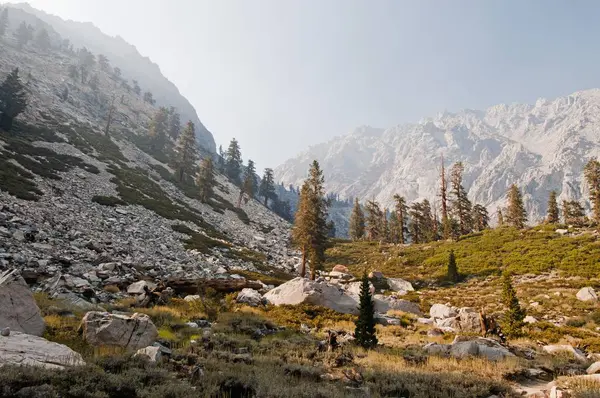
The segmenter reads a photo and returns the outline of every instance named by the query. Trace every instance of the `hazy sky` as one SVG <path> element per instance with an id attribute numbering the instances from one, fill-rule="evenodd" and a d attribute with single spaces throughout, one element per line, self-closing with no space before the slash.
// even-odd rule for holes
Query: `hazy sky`
<path id="1" fill-rule="evenodd" d="M 232 136 L 240 141 L 244 158 L 253 158 L 260 167 L 275 166 L 308 146 L 345 133 L 362 124 L 383 128 L 417 120 L 444 110 L 455 111 L 465 107 L 479 109 L 502 102 L 532 102 L 539 97 L 553 97 L 600 85 L 600 1 L 506 0 L 436 0 L 144 0 L 29 0 L 32 5 L 65 18 L 92 22 L 111 35 L 120 35 L 160 65 L 163 72 L 194 105 L 201 120 L 225 148 Z"/>

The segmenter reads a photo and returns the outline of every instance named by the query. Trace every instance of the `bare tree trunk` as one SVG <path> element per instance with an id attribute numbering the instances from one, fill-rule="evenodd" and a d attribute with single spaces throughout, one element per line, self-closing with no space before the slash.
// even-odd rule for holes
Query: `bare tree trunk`
<path id="1" fill-rule="evenodd" d="M 302 262 L 300 271 L 300 275 L 303 279 L 305 277 L 306 273 L 306 250 L 307 249 L 303 248 L 302 253 Z"/>

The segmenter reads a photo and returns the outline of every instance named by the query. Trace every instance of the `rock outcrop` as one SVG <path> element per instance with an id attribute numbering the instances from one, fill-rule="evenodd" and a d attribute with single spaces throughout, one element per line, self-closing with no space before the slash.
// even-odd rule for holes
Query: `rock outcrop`
<path id="1" fill-rule="evenodd" d="M 16 269 L 6 271 L 0 275 L 0 327 L 9 327 L 11 330 L 37 336 L 42 336 L 45 329 L 45 324 L 31 291 L 26 283 L 18 271 Z"/>
<path id="2" fill-rule="evenodd" d="M 257 291 L 253 289 L 249 288 L 244 288 L 237 294 L 236 301 L 239 303 L 243 303 L 255 307 L 262 305 L 264 300 L 261 294 Z"/>
<path id="3" fill-rule="evenodd" d="M 583 287 L 577 292 L 576 296 L 578 300 L 583 301 L 598 301 L 598 297 L 595 291 L 592 287 Z"/>
<path id="4" fill-rule="evenodd" d="M 74 351 L 67 346 L 49 341 L 41 337 L 31 335 L 19 332 L 12 331 L 8 337 L 0 337 L 0 366 L 6 365 L 38 366 L 40 367 L 61 369 L 68 366 L 78 366 L 86 364 L 80 354 Z"/>
<path id="5" fill-rule="evenodd" d="M 101 312 L 93 311 L 87 313 L 82 320 L 80 328 L 83 330 L 83 337 L 89 344 L 97 346 L 115 346 L 122 347 L 132 350 L 136 350 L 153 344 L 158 336 L 158 331 L 149 316 L 144 314 L 136 313 L 130 316 L 113 314 L 106 312 Z"/>
<path id="6" fill-rule="evenodd" d="M 496 341 L 492 339 L 482 338 L 470 338 L 458 336 L 452 344 L 446 344 L 430 343 L 423 347 L 427 353 L 434 355 L 451 356 L 457 358 L 475 357 L 479 356 L 491 361 L 495 361 L 503 359 L 507 357 L 514 357 L 515 355 L 506 348 Z"/>
<path id="7" fill-rule="evenodd" d="M 409 292 L 414 291 L 414 289 L 411 283 L 405 280 L 398 278 L 387 278 L 387 282 L 390 290 L 391 290 L 399 294 L 405 294 Z"/>

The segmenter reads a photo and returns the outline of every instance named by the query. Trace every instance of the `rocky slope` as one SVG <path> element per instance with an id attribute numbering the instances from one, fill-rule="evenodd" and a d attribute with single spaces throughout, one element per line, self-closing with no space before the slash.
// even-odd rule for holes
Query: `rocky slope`
<path id="1" fill-rule="evenodd" d="M 588 210 L 587 193 L 582 171 L 584 163 L 591 157 L 600 155 L 600 137 L 597 133 L 600 126 L 600 90 L 594 89 L 579 92 L 552 100 L 540 99 L 533 105 L 518 104 L 494 106 L 484 111 L 464 110 L 457 113 L 443 113 L 415 124 L 407 124 L 385 129 L 361 127 L 349 134 L 312 147 L 296 157 L 289 160 L 275 170 L 276 180 L 300 186 L 310 161 L 318 159 L 324 170 L 327 191 L 339 193 L 341 197 L 357 197 L 363 200 L 374 198 L 386 206 L 393 206 L 392 196 L 396 193 L 404 194 L 409 201 L 423 199 L 436 200 L 439 187 L 438 179 L 442 155 L 447 166 L 461 160 L 465 166 L 465 184 L 471 200 L 486 205 L 491 213 L 505 204 L 505 194 L 510 184 L 515 183 L 522 189 L 530 221 L 537 222 L 544 216 L 549 192 L 556 189 L 560 199 L 584 200 Z"/>
<path id="2" fill-rule="evenodd" d="M 209 204 L 201 203 L 193 186 L 182 186 L 174 181 L 166 154 L 152 151 L 154 157 L 148 154 L 147 125 L 157 108 L 143 101 L 132 92 L 128 92 L 114 75 L 95 66 L 92 73 L 98 75 L 98 88 L 93 88 L 67 76 L 67 66 L 76 62 L 76 55 L 56 48 L 42 50 L 30 44 L 18 50 L 10 31 L 0 43 L 0 80 L 14 67 L 19 67 L 29 92 L 29 105 L 25 113 L 20 115 L 10 133 L 0 132 L 0 270 L 16 267 L 21 270 L 29 283 L 44 291 L 66 298 L 85 307 L 118 297 L 127 285 L 141 279 L 169 281 L 196 280 L 200 278 L 234 280 L 241 286 L 244 280 L 236 272 L 260 271 L 264 273 L 294 271 L 299 260 L 288 244 L 289 224 L 254 199 L 235 207 L 240 190 L 218 173 L 216 195 Z M 104 135 L 110 98 L 114 98 L 114 113 L 109 136 Z M 67 98 L 61 98 L 65 88 L 68 92 Z M 60 38 L 52 31 L 53 41 Z M 11 13 L 11 29 L 15 29 Z"/>
<path id="3" fill-rule="evenodd" d="M 173 83 L 163 76 L 158 65 L 153 62 L 147 57 L 142 56 L 134 46 L 128 43 L 120 37 L 112 37 L 105 34 L 92 23 L 87 23 L 65 20 L 36 9 L 26 3 L 22 3 L 9 6 L 9 11 L 12 27 L 15 28 L 23 20 L 35 26 L 46 25 L 63 39 L 68 39 L 75 48 L 87 47 L 93 54 L 105 54 L 112 65 L 121 68 L 124 78 L 137 80 L 144 91 L 151 91 L 159 106 L 174 106 L 181 114 L 183 120 L 191 120 L 195 123 L 198 142 L 209 151 L 216 152 L 216 146 L 212 134 L 203 126 L 194 108 Z"/>

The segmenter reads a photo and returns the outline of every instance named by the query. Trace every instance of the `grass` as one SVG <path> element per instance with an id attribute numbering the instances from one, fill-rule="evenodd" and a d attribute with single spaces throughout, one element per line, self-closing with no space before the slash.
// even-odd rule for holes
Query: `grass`
<path id="1" fill-rule="evenodd" d="M 352 272 L 359 275 L 365 268 L 378 269 L 389 277 L 400 277 L 412 280 L 441 280 L 445 275 L 449 252 L 453 250 L 456 256 L 459 272 L 464 275 L 477 276 L 499 275 L 505 270 L 515 274 L 531 273 L 536 274 L 557 270 L 569 276 L 579 276 L 587 278 L 600 277 L 600 271 L 596 265 L 600 260 L 600 243 L 594 235 L 585 233 L 578 236 L 561 236 L 551 231 L 536 228 L 523 231 L 510 228 L 499 228 L 465 236 L 456 242 L 435 242 L 424 244 L 406 246 L 382 244 L 375 242 L 357 242 L 339 241 L 327 251 L 327 265 L 330 269 L 337 264 L 347 265 Z"/>

